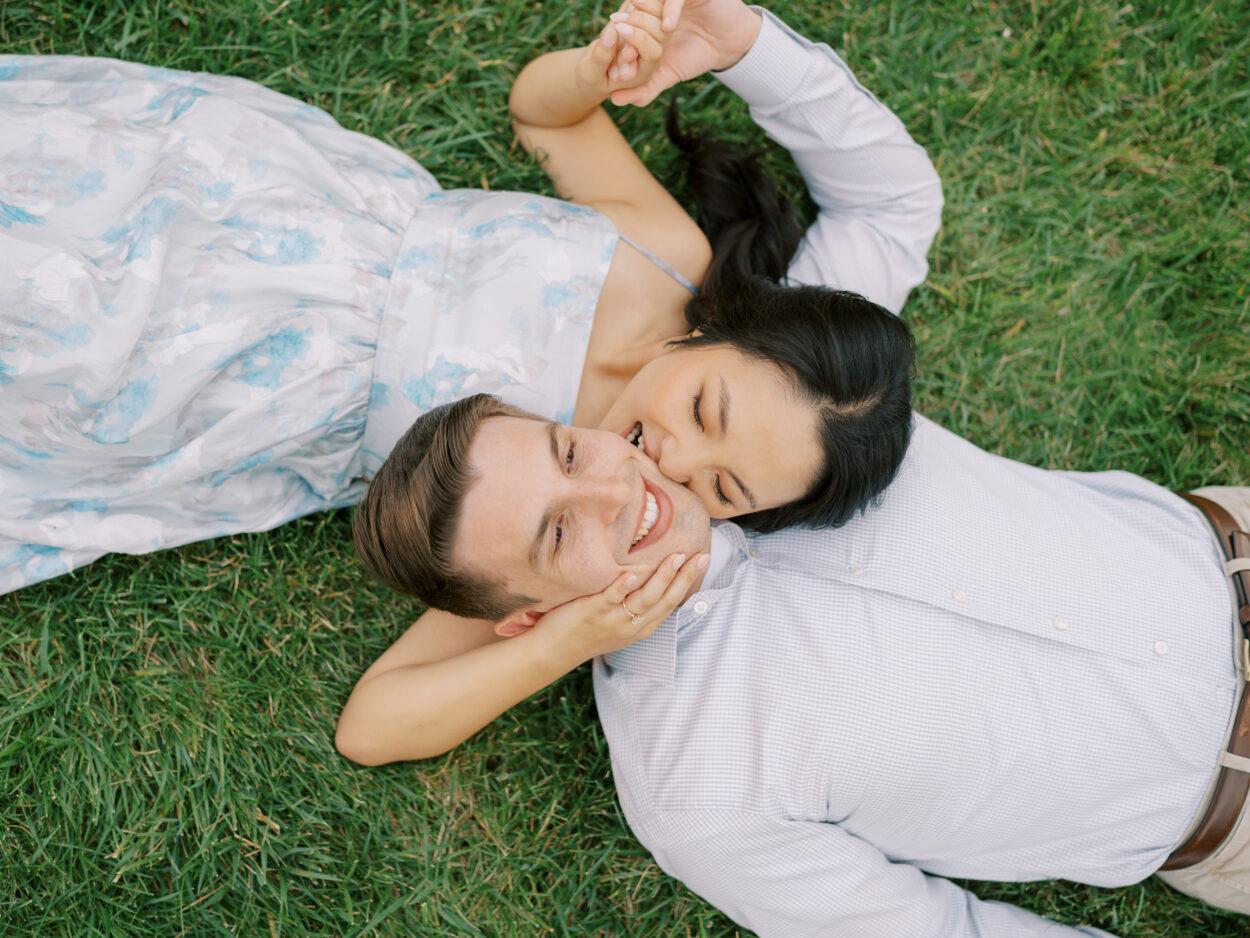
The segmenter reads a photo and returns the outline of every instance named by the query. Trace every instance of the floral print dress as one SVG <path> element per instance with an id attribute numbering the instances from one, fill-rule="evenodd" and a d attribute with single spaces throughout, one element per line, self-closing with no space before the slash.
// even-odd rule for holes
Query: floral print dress
<path id="1" fill-rule="evenodd" d="M 602 214 L 561 201 L 528 194 L 441 190 L 431 175 L 406 155 L 372 138 L 345 130 L 324 112 L 243 79 L 181 72 L 104 59 L 0 56 L 0 594 L 64 573 L 109 552 L 141 553 L 226 534 L 265 530 L 310 512 L 352 504 L 411 420 L 431 407 L 482 390 L 543 415 L 567 421 L 572 413 L 596 302 L 616 244 L 617 232 Z"/>

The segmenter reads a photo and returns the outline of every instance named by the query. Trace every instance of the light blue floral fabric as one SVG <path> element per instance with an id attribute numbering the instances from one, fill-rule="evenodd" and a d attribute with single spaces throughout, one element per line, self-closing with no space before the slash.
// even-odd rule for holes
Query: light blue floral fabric
<path id="1" fill-rule="evenodd" d="M 345 130 L 323 112 L 245 80 L 74 57 L 0 57 L 0 594 L 61 574 L 112 551 L 141 553 L 230 533 L 266 530 L 303 514 L 353 503 L 401 433 L 428 407 L 481 389 L 548 416 L 570 418 L 596 303 L 615 246 L 616 230 L 597 212 L 535 195 L 442 190 L 412 159 L 377 140 Z"/>

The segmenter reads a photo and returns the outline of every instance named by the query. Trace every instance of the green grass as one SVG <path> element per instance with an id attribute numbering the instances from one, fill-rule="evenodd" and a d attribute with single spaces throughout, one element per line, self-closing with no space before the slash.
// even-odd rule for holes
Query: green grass
<path id="1" fill-rule="evenodd" d="M 358 674 L 420 610 L 366 580 L 352 558 L 346 512 L 148 557 L 110 557 L 73 576 L 0 598 L 0 930 L 17 935 L 341 935 L 735 934 L 733 924 L 658 870 L 628 832 L 619 810 L 584 668 L 517 708 L 449 757 L 370 771 L 349 766 L 332 749 L 333 720 Z M 1173 487 L 1250 481 L 1250 3 L 1061 1 L 1050 3 L 812 3 L 778 3 L 777 9 L 803 32 L 832 42 L 939 162 L 947 197 L 945 228 L 932 253 L 932 275 L 906 309 L 919 341 L 921 410 L 992 451 L 1057 469 L 1128 469 Z M 550 190 L 510 142 L 503 105 L 511 77 L 533 53 L 588 34 L 608 5 L 358 2 L 75 2 L 8 0 L 0 4 L 0 52 L 92 54 L 243 76 L 324 107 L 344 124 L 409 151 L 447 185 Z M 1095 924 L 1127 937 L 1250 935 L 1250 921 L 1210 910 L 1152 881 L 1115 891 L 1058 883 L 971 886 L 1065 922 Z M 684 91 L 687 114 L 741 142 L 758 141 L 741 103 L 707 80 Z M 621 114 L 622 126 L 663 178 L 677 171 L 656 109 Z M 766 160 L 796 195 L 801 183 L 784 155 L 769 148 Z"/>

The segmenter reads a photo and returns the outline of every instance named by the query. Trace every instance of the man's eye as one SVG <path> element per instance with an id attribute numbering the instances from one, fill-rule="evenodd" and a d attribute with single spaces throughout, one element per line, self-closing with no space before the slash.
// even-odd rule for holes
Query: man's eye
<path id="1" fill-rule="evenodd" d="M 566 468 L 571 467 L 573 463 L 575 451 L 575 444 L 571 441 L 566 454 L 565 463 Z"/>
<path id="2" fill-rule="evenodd" d="M 714 478 L 714 491 L 719 501 L 726 506 L 732 506 L 732 501 L 724 494 L 719 475 Z"/>
<path id="3" fill-rule="evenodd" d="M 695 425 L 703 432 L 704 426 L 700 411 L 702 396 L 702 391 L 701 391 L 692 398 L 692 415 Z"/>
<path id="4" fill-rule="evenodd" d="M 554 549 L 558 551 L 561 545 L 563 538 L 563 527 L 562 523 L 557 523 L 555 527 L 554 540 Z"/>

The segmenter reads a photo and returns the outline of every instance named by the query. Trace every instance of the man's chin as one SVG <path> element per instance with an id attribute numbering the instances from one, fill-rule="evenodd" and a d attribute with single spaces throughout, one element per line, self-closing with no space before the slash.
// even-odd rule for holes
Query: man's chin
<path id="1" fill-rule="evenodd" d="M 710 532 L 710 517 L 702 501 L 688 489 L 669 480 L 669 484 L 678 488 L 678 493 L 670 493 L 673 510 L 673 517 L 670 527 L 670 534 L 679 536 L 689 544 L 685 552 L 701 549 Z"/>

